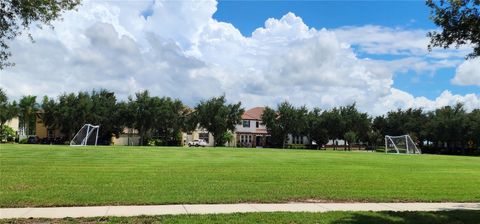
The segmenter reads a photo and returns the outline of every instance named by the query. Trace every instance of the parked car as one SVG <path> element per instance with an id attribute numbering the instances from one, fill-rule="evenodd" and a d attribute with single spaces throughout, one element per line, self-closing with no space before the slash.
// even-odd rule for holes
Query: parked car
<path id="1" fill-rule="evenodd" d="M 40 139 L 36 136 L 29 136 L 27 140 L 27 143 L 30 144 L 35 144 L 40 143 Z"/>
<path id="2" fill-rule="evenodd" d="M 196 139 L 198 140 L 195 140 L 188 142 L 188 146 L 191 147 L 203 147 L 207 146 L 207 142 L 206 144 L 205 140 L 201 139 Z"/>

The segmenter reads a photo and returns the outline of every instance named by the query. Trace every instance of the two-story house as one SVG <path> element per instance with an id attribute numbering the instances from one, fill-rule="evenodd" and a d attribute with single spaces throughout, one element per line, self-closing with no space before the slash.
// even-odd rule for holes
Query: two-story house
<path id="1" fill-rule="evenodd" d="M 269 139 L 269 135 L 265 126 L 261 121 L 261 117 L 265 108 L 263 107 L 256 107 L 246 111 L 242 116 L 242 120 L 240 124 L 236 125 L 235 131 L 236 145 L 238 147 L 263 147 L 267 145 Z"/>

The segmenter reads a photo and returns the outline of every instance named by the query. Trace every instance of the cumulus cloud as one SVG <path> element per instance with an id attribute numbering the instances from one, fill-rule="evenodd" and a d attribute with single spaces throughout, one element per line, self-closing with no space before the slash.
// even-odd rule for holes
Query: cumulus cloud
<path id="1" fill-rule="evenodd" d="M 392 88 L 390 94 L 380 99 L 378 104 L 375 105 L 374 111 L 378 111 L 385 110 L 383 113 L 390 111 L 385 108 L 391 109 L 416 108 L 421 108 L 428 111 L 438 108 L 446 106 L 453 105 L 459 103 L 463 104 L 465 109 L 468 111 L 478 108 L 480 108 L 480 97 L 478 94 L 454 95 L 450 91 L 446 90 L 441 93 L 436 99 L 430 100 L 425 97 L 415 97 L 408 93 L 394 88 Z"/>
<path id="2" fill-rule="evenodd" d="M 401 31 L 379 27 L 347 28 L 332 30 L 310 28 L 296 14 L 288 13 L 279 19 L 269 18 L 263 27 L 257 29 L 248 37 L 244 36 L 231 24 L 218 21 L 212 18 L 217 2 L 212 0 L 197 3 L 189 1 L 157 1 L 85 2 L 77 12 L 69 12 L 63 21 L 55 22 L 55 30 L 32 30 L 37 43 L 33 44 L 26 38 L 20 38 L 12 43 L 13 59 L 18 65 L 2 71 L 0 84 L 13 98 L 28 94 L 53 96 L 66 92 L 104 88 L 115 91 L 123 99 L 137 91 L 147 89 L 156 95 L 176 97 L 191 105 L 199 100 L 224 93 L 231 101 L 242 101 L 245 106 L 274 105 L 283 100 L 288 100 L 297 105 L 317 106 L 327 108 L 356 102 L 360 109 L 375 114 L 382 114 L 391 109 L 411 107 L 422 107 L 428 109 L 463 101 L 468 109 L 479 107 L 480 98 L 477 94 L 454 95 L 445 90 L 435 101 L 422 97 L 417 97 L 392 87 L 394 73 L 410 70 L 427 71 L 455 65 L 458 61 L 440 59 L 426 62 L 418 56 L 422 54 L 424 41 L 414 41 L 392 46 L 392 33 Z M 399 60 L 385 61 L 359 58 L 353 48 L 354 44 L 362 45 L 362 51 L 374 54 L 407 54 L 411 56 Z M 385 41 L 369 44 L 368 40 L 352 36 L 352 32 L 362 32 L 373 35 L 368 29 L 381 33 L 374 37 Z M 411 38 L 408 33 L 404 33 L 402 39 Z M 414 38 L 421 34 L 414 33 Z"/>
<path id="3" fill-rule="evenodd" d="M 471 59 L 464 62 L 457 68 L 455 76 L 452 80 L 453 85 L 454 84 L 461 85 L 475 85 L 480 86 L 480 57 L 476 57 L 478 58 Z"/>

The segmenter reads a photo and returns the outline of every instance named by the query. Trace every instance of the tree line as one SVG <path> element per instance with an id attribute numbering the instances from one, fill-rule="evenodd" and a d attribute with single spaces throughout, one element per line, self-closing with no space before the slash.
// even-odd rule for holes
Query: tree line
<path id="1" fill-rule="evenodd" d="M 212 134 L 216 146 L 221 146 L 232 139 L 232 133 L 235 129 L 235 125 L 240 123 L 244 109 L 240 103 L 228 104 L 224 96 L 216 97 L 201 101 L 192 108 L 185 105 L 182 101 L 168 97 L 151 96 L 148 91 L 139 92 L 123 101 L 118 100 L 113 92 L 106 90 L 62 94 L 55 98 L 45 97 L 38 103 L 36 96 L 24 96 L 17 102 L 10 102 L 2 89 L 0 89 L 0 125 L 2 136 L 7 121 L 17 116 L 27 135 L 34 134 L 35 121 L 39 117 L 47 128 L 60 130 L 68 140 L 86 123 L 101 124 L 99 136 L 100 144 L 110 144 L 112 135 L 118 136 L 122 131 L 135 129 L 140 137 L 139 144 L 144 145 L 150 142 L 156 145 L 181 145 L 181 133 L 201 128 Z M 384 136 L 409 134 L 424 152 L 456 154 L 472 154 L 479 153 L 480 133 L 480 108 L 467 113 L 461 104 L 439 108 L 433 111 L 425 111 L 421 109 L 411 109 L 391 111 L 384 115 L 373 117 L 358 110 L 355 104 L 325 110 L 320 108 L 309 109 L 304 106 L 296 107 L 287 102 L 282 102 L 274 108 L 266 107 L 262 117 L 262 121 L 270 135 L 270 143 L 271 147 L 286 148 L 289 136 L 307 136 L 311 148 L 319 148 L 332 139 L 342 139 L 349 143 L 343 147 L 350 150 L 352 146 L 375 149 L 384 144 Z M 338 147 L 334 144 L 334 150 Z"/>
<path id="2" fill-rule="evenodd" d="M 380 116 L 373 117 L 359 111 L 354 104 L 334 108 L 327 110 L 316 108 L 309 110 L 305 107 L 295 107 L 286 101 L 273 108 L 266 107 L 262 121 L 271 135 L 273 144 L 277 147 L 285 148 L 288 135 L 305 136 L 312 142 L 316 142 L 315 149 L 326 144 L 332 139 L 344 139 L 348 144 L 344 146 L 347 150 L 354 145 L 374 149 L 384 145 L 384 135 L 400 135 L 409 134 L 419 147 L 426 153 L 461 154 L 480 154 L 480 109 L 475 109 L 468 113 L 460 103 L 453 106 L 445 106 L 432 111 L 411 108 L 403 110 L 399 109 Z M 337 145 L 333 144 L 334 150 Z"/>
<path id="3" fill-rule="evenodd" d="M 110 144 L 112 136 L 118 136 L 126 129 L 131 132 L 134 128 L 140 137 L 139 145 L 144 145 L 148 143 L 159 145 L 181 145 L 181 132 L 190 132 L 199 127 L 205 129 L 214 136 L 215 145 L 223 145 L 232 138 L 228 133 L 234 131 L 235 125 L 241 121 L 241 116 L 244 111 L 240 102 L 235 104 L 227 104 L 225 96 L 215 97 L 197 104 L 194 108 L 190 108 L 177 99 L 166 97 L 151 96 L 147 90 L 138 93 L 124 101 L 118 101 L 114 93 L 107 90 L 61 94 L 56 98 L 44 97 L 39 103 L 36 96 L 24 96 L 18 101 L 9 102 L 5 93 L 0 87 L 0 129 L 3 137 L 6 129 L 5 123 L 15 117 L 19 118 L 20 127 L 24 130 L 25 135 L 35 135 L 34 129 L 37 118 L 41 120 L 47 129 L 59 130 L 65 136 L 65 140 L 70 140 L 83 125 L 88 123 L 101 125 L 99 132 L 99 144 Z"/>

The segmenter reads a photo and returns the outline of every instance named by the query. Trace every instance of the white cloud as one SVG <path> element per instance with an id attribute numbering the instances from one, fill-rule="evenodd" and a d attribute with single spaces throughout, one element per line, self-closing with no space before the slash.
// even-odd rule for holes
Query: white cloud
<path id="1" fill-rule="evenodd" d="M 366 26 L 350 27 L 341 27 L 333 30 L 341 41 L 347 42 L 358 47 L 359 52 L 370 54 L 385 54 L 397 56 L 422 57 L 426 57 L 432 59 L 461 58 L 463 59 L 471 50 L 471 46 L 462 46 L 457 49 L 451 49 L 433 48 L 431 52 L 429 52 L 427 47 L 430 41 L 426 34 L 429 30 L 419 29 L 406 29 L 397 27 L 395 28 L 370 25 L 364 25 Z"/>
<path id="2" fill-rule="evenodd" d="M 380 99 L 378 104 L 375 105 L 374 111 L 378 111 L 380 113 L 386 113 L 390 110 L 401 108 L 421 108 L 427 110 L 427 111 L 446 106 L 450 105 L 454 105 L 458 103 L 462 103 L 467 111 L 470 111 L 476 108 L 480 108 L 480 95 L 476 94 L 456 95 L 447 90 L 443 91 L 438 97 L 433 100 L 430 100 L 425 97 L 415 97 L 408 93 L 394 88 L 392 88 L 390 94 Z M 384 110 L 383 112 L 380 110 Z"/>
<path id="3" fill-rule="evenodd" d="M 18 65 L 2 71 L 0 86 L 6 89 L 8 94 L 14 97 L 29 94 L 54 96 L 64 92 L 105 88 L 114 91 L 122 98 L 142 89 L 149 89 L 153 94 L 179 98 L 191 105 L 201 99 L 225 93 L 230 100 L 243 102 L 245 106 L 274 105 L 283 100 L 288 100 L 297 105 L 319 106 L 325 108 L 356 102 L 360 109 L 377 115 L 392 109 L 410 107 L 422 107 L 430 109 L 455 102 L 464 102 L 468 108 L 479 107 L 479 95 L 469 94 L 464 96 L 454 95 L 446 91 L 433 101 L 423 97 L 414 98 L 411 94 L 392 88 L 394 74 L 407 70 L 430 71 L 444 67 L 455 66 L 459 61 L 442 59 L 426 61 L 418 55 L 424 54 L 423 41 L 409 41 L 390 46 L 394 39 L 393 33 L 398 32 L 402 40 L 411 38 L 409 32 L 379 27 L 347 28 L 332 30 L 309 28 L 301 19 L 290 12 L 279 19 L 268 19 L 263 27 L 256 29 L 249 38 L 244 36 L 231 24 L 217 21 L 211 17 L 216 10 L 216 1 L 157 1 L 153 4 L 145 1 L 97 2 L 84 2 L 78 12 L 69 12 L 63 21 L 55 23 L 55 30 L 34 30 L 35 44 L 30 43 L 27 38 L 20 38 L 12 43 L 13 59 Z M 378 54 L 405 54 L 410 56 L 398 60 L 384 61 L 358 58 L 350 44 L 360 44 L 363 51 Z M 353 31 L 367 33 L 372 39 L 359 38 L 351 35 Z M 146 18 L 141 13 L 148 9 L 153 13 Z M 376 38 L 383 41 L 369 44 Z M 374 35 L 369 29 L 379 33 Z M 420 35 L 414 32 L 414 38 Z"/>
<path id="4" fill-rule="evenodd" d="M 476 57 L 478 58 L 471 59 L 464 62 L 457 68 L 455 76 L 452 80 L 453 85 L 454 84 L 461 85 L 475 85 L 480 86 L 480 57 Z"/>

